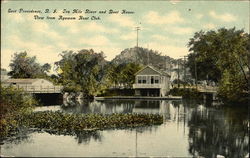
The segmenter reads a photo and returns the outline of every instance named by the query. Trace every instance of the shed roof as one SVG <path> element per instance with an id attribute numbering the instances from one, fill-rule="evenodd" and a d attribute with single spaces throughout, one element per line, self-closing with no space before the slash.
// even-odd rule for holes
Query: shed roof
<path id="1" fill-rule="evenodd" d="M 27 84 L 31 84 L 39 80 L 42 80 L 40 79 L 8 79 L 3 82 L 5 83 L 14 83 Z"/>

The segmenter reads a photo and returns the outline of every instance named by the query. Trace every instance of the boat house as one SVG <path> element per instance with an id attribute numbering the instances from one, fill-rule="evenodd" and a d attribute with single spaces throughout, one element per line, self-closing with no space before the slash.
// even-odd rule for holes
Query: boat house
<path id="1" fill-rule="evenodd" d="M 167 73 L 163 71 L 159 70 L 152 66 L 148 65 L 139 71 L 135 74 L 135 84 L 133 84 L 133 88 L 135 89 L 135 95 L 138 96 L 146 96 L 159 97 L 166 96 L 170 89 L 170 78 L 171 76 Z"/>

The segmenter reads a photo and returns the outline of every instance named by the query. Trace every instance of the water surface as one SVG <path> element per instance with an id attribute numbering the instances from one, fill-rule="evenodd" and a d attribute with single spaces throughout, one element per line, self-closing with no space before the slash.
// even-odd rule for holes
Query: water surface
<path id="1" fill-rule="evenodd" d="M 119 113 L 151 113 L 163 115 L 164 123 L 156 126 L 142 127 L 131 129 L 116 129 L 99 131 L 87 134 L 79 134 L 74 136 L 66 135 L 56 135 L 43 132 L 28 132 L 24 133 L 16 139 L 5 140 L 1 146 L 1 154 L 11 156 L 79 156 L 84 157 L 97 156 L 162 156 L 185 157 L 200 156 L 209 157 L 216 157 L 216 155 L 223 155 L 229 157 L 244 157 L 248 152 L 249 142 L 248 127 L 247 128 L 248 119 L 247 108 L 235 108 L 206 106 L 202 103 L 196 103 L 192 101 L 178 101 L 126 100 L 119 100 L 97 101 L 90 102 L 81 100 L 77 101 L 66 102 L 61 106 L 51 106 L 37 107 L 35 111 L 53 110 L 54 111 L 59 110 L 68 113 L 100 113 L 104 114 Z"/>

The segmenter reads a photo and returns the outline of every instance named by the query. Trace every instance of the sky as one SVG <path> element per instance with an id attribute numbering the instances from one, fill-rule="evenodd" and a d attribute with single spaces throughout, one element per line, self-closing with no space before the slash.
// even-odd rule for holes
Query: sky
<path id="1" fill-rule="evenodd" d="M 176 59 L 180 58 L 189 53 L 187 45 L 189 39 L 193 37 L 194 33 L 201 30 L 205 31 L 218 29 L 223 27 L 228 28 L 236 27 L 236 29 L 244 29 L 244 31 L 249 33 L 249 1 L 181 1 L 177 0 L 167 1 L 58 1 L 8 1 L 4 0 L 1 6 L 1 67 L 10 70 L 9 65 L 14 53 L 26 51 L 29 56 L 36 56 L 38 62 L 42 64 L 49 63 L 53 66 L 54 62 L 60 60 L 60 54 L 62 51 L 69 50 L 77 51 L 83 49 L 92 49 L 96 52 L 103 51 L 107 61 L 111 60 L 123 50 L 127 48 L 136 47 L 136 35 L 135 27 L 140 27 L 138 35 L 138 45 L 141 47 L 152 49 Z M 40 10 L 40 13 L 19 13 L 20 9 L 27 10 Z M 59 16 L 78 18 L 75 20 L 58 20 Z M 119 14 L 108 14 L 109 10 L 119 11 Z M 91 18 L 87 20 L 78 20 L 79 16 Z M 82 13 L 72 13 L 74 9 L 82 10 Z M 121 14 L 122 10 L 134 13 L 132 14 Z M 95 13 L 85 13 L 86 9 L 93 11 L 98 11 Z M 101 20 L 91 20 L 92 16 L 99 17 Z M 40 17 L 44 17 L 44 19 L 34 19 L 35 14 Z M 47 19 L 47 16 L 55 17 L 55 20 Z M 65 8 L 69 13 L 62 13 Z M 45 13 L 45 9 L 49 9 L 49 13 Z M 105 14 L 98 12 L 107 10 Z M 55 9 L 57 13 L 52 13 Z"/>

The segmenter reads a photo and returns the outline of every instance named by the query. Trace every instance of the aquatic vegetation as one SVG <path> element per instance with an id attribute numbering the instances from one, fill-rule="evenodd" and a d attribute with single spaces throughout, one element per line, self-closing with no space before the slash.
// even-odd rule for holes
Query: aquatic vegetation
<path id="1" fill-rule="evenodd" d="M 39 103 L 30 95 L 22 91 L 17 89 L 14 87 L 4 87 L 0 84 L 0 92 L 1 90 L 0 97 L 0 101 L 1 99 L 0 106 L 0 138 L 1 138 L 7 135 L 16 131 L 20 125 L 19 118 L 27 113 L 33 112 L 32 111 L 33 107 Z"/>
<path id="2" fill-rule="evenodd" d="M 112 128 L 127 128 L 141 126 L 155 125 L 163 123 L 163 117 L 159 115 L 153 114 L 118 114 L 116 113 L 108 115 L 100 114 L 72 114 L 60 112 L 45 111 L 43 112 L 36 112 L 22 116 L 21 120 L 22 120 L 24 126 L 31 128 L 37 128 L 44 129 L 50 131 L 54 131 L 64 133 L 68 133 L 72 134 L 77 133 L 84 131 L 91 131 Z"/>

